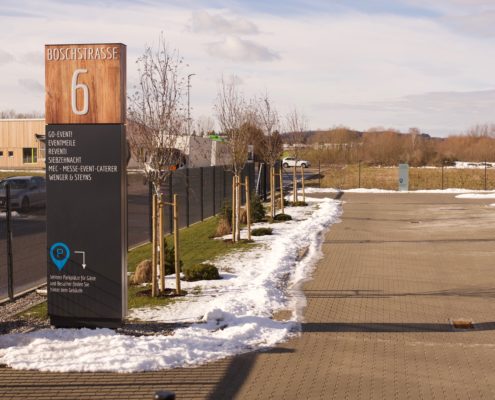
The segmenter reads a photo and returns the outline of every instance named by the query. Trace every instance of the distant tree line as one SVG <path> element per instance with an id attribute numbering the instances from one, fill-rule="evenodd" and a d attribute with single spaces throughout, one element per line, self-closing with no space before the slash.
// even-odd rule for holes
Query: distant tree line
<path id="1" fill-rule="evenodd" d="M 453 135 L 446 138 L 438 138 L 422 133 L 416 128 L 412 128 L 405 134 L 393 129 L 374 128 L 365 132 L 361 132 L 342 127 L 337 127 L 327 130 L 316 131 L 306 136 L 303 143 L 307 145 L 301 155 L 314 163 L 320 162 L 327 164 L 347 164 L 356 163 L 360 161 L 372 165 L 379 165 L 388 166 L 406 162 L 412 166 L 435 166 L 452 164 L 454 161 L 495 162 L 495 125 L 477 125 L 464 134 L 460 135 Z"/>
<path id="2" fill-rule="evenodd" d="M 0 119 L 21 119 L 40 118 L 44 118 L 44 113 L 34 111 L 30 112 L 22 113 L 16 111 L 12 109 L 8 110 L 0 110 Z"/>

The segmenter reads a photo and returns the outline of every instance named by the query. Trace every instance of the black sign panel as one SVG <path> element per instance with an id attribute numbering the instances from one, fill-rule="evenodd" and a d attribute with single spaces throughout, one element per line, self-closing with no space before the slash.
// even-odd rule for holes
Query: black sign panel
<path id="1" fill-rule="evenodd" d="M 56 326 L 115 326 L 120 324 L 126 312 L 127 291 L 126 272 L 127 267 L 126 238 L 126 150 L 125 129 L 124 125 L 46 125 L 47 228 L 48 266 L 48 311 L 52 324 Z"/>

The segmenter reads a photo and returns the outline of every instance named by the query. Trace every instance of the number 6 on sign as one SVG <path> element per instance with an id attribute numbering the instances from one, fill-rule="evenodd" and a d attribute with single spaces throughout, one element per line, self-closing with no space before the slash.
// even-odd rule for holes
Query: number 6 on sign
<path id="1" fill-rule="evenodd" d="M 77 83 L 78 76 L 83 73 L 87 73 L 87 69 L 76 69 L 72 77 L 71 94 L 71 102 L 72 112 L 77 115 L 84 115 L 88 113 L 89 107 L 89 91 L 87 85 L 81 83 Z M 77 89 L 83 89 L 83 106 L 80 111 L 77 107 Z"/>

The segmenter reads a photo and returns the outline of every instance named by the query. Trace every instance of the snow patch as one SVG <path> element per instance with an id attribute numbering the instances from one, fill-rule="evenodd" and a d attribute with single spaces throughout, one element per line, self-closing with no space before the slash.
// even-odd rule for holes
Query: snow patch
<path id="1" fill-rule="evenodd" d="M 336 193 L 341 191 L 345 193 L 374 193 L 378 194 L 385 193 L 415 193 L 422 194 L 420 193 L 429 194 L 454 194 L 477 193 L 493 193 L 482 190 L 473 190 L 465 189 L 451 188 L 440 190 L 442 189 L 421 190 L 407 191 L 389 190 L 373 188 L 372 189 L 364 188 L 359 188 L 339 190 L 334 188 L 309 188 L 305 189 L 305 193 Z"/>
<path id="2" fill-rule="evenodd" d="M 456 198 L 465 199 L 494 199 L 495 197 L 495 193 L 491 192 L 492 193 L 473 193 L 457 195 Z"/>
<path id="3" fill-rule="evenodd" d="M 151 321 L 179 322 L 190 321 L 192 325 L 176 329 L 171 336 L 162 335 L 134 337 L 120 334 L 108 329 L 47 329 L 25 334 L 13 334 L 0 336 L 0 362 L 16 369 L 33 369 L 56 372 L 97 371 L 125 372 L 146 371 L 198 365 L 255 349 L 270 347 L 287 339 L 298 331 L 305 300 L 300 288 L 303 281 L 308 279 L 319 257 L 323 232 L 333 223 L 337 222 L 341 212 L 340 202 L 329 199 L 315 199 L 307 197 L 308 207 L 286 207 L 285 212 L 291 215 L 294 220 L 270 225 L 273 230 L 273 235 L 252 238 L 261 245 L 249 250 L 233 253 L 214 261 L 221 271 L 222 280 L 194 282 L 184 282 L 183 287 L 190 292 L 184 299 L 165 307 L 156 307 L 133 310 L 130 317 Z M 276 321 L 271 318 L 276 311 L 292 309 L 292 318 L 288 321 Z M 298 251 L 306 246 L 309 252 L 301 261 L 297 261 Z M 166 280 L 168 287 L 176 281 L 171 275 Z M 260 227 L 269 224 L 254 224 Z"/>

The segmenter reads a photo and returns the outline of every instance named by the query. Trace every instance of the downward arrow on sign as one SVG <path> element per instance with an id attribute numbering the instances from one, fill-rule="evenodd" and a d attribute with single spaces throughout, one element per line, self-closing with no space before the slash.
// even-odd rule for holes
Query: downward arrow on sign
<path id="1" fill-rule="evenodd" d="M 81 254 L 83 255 L 83 259 L 82 266 L 84 270 L 86 268 L 85 255 L 85 251 L 74 251 L 75 255 L 76 253 Z"/>

